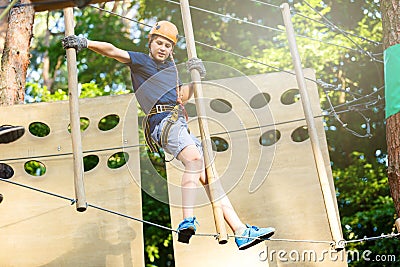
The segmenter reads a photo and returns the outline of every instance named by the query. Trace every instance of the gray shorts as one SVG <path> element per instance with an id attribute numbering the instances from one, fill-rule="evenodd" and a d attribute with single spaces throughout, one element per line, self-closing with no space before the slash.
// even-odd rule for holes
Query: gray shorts
<path id="1" fill-rule="evenodd" d="M 195 145 L 199 151 L 202 156 L 202 149 L 201 142 L 193 135 L 188 132 L 188 126 L 185 118 L 180 116 L 178 119 L 171 127 L 168 134 L 168 142 L 166 146 L 162 143 L 162 148 L 168 153 L 173 155 L 176 158 L 181 151 L 186 147 L 190 145 Z M 162 129 L 165 124 L 170 116 L 165 117 L 155 128 L 151 134 L 152 139 L 156 142 L 160 143 L 159 141 L 161 134 Z"/>

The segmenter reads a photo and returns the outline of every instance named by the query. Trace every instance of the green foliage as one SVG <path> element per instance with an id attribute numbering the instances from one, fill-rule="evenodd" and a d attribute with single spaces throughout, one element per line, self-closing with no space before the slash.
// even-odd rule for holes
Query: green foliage
<path id="1" fill-rule="evenodd" d="M 144 225 L 146 258 L 147 266 L 174 266 L 172 236 L 170 232 L 166 230 L 160 230 L 160 228 L 154 226 Z M 143 207 L 143 219 L 171 228 L 169 210 L 169 206 L 156 200 L 143 191 L 142 198 L 143 203 L 147 203 Z"/>
<path id="2" fill-rule="evenodd" d="M 333 168 L 333 174 L 337 188 L 337 196 L 344 237 L 347 240 L 361 239 L 365 237 L 374 237 L 393 232 L 394 228 L 395 212 L 392 198 L 390 197 L 386 172 L 386 168 L 383 164 L 376 162 L 369 162 L 363 154 L 358 152 L 352 152 L 352 161 L 347 168 L 341 169 Z M 383 240 L 355 243 L 351 243 L 345 248 L 348 250 L 362 252 L 369 249 L 372 253 L 371 258 L 375 255 L 397 255 L 398 240 L 394 239 L 381 239 Z M 398 266 L 398 262 L 366 262 L 362 260 L 350 262 L 349 266 L 384 266 Z"/>
<path id="3" fill-rule="evenodd" d="M 119 116 L 114 114 L 115 115 L 109 115 L 101 119 L 99 122 L 98 128 L 103 131 L 107 131 L 112 129 L 118 125 L 120 121 L 120 120 Z"/>
<path id="4" fill-rule="evenodd" d="M 116 169 L 121 167 L 126 164 L 126 163 L 129 159 L 129 154 L 125 152 L 119 152 L 114 154 L 108 159 L 107 164 L 107 166 L 112 169 Z"/>
<path id="5" fill-rule="evenodd" d="M 141 168 L 142 198 L 143 208 L 143 218 L 148 221 L 162 225 L 167 227 L 171 227 L 169 205 L 164 200 L 163 202 L 153 197 L 153 196 L 157 196 L 161 199 L 167 200 L 168 198 L 166 179 L 166 172 L 165 163 L 161 154 L 161 156 L 156 153 L 150 153 L 147 149 L 143 148 L 141 150 L 141 160 L 140 164 Z M 145 248 L 146 252 L 145 256 L 146 262 L 146 266 L 174 266 L 172 236 L 171 232 L 167 231 L 154 226 L 145 224 L 144 226 L 145 240 Z M 164 179 L 150 179 L 156 176 Z M 142 133 L 140 136 L 143 143 L 144 142 Z"/>
<path id="6" fill-rule="evenodd" d="M 68 96 L 67 92 L 60 89 L 56 90 L 53 94 L 44 86 L 42 87 L 39 83 L 27 82 L 26 85 L 26 90 L 25 94 L 26 102 L 31 102 L 29 103 L 38 102 L 47 102 L 54 101 L 67 100 Z"/>
<path id="7" fill-rule="evenodd" d="M 83 157 L 83 161 L 84 169 L 85 172 L 91 170 L 97 166 L 99 162 L 99 157 L 95 155 L 90 155 Z"/>
<path id="8" fill-rule="evenodd" d="M 33 135 L 37 137 L 43 137 L 47 136 L 50 132 L 50 128 L 46 124 L 38 122 L 34 122 L 29 125 L 29 132 Z"/>
<path id="9" fill-rule="evenodd" d="M 27 173 L 33 176 L 41 176 L 45 174 L 46 173 L 46 169 L 44 165 L 40 162 L 38 161 L 32 160 L 30 161 L 29 161 L 24 164 L 24 168 Z"/>

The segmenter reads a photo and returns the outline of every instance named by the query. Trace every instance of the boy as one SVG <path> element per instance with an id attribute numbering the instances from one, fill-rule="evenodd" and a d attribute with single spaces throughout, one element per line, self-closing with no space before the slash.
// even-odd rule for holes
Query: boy
<path id="1" fill-rule="evenodd" d="M 207 188 L 207 181 L 204 169 L 201 142 L 189 133 L 185 118 L 183 105 L 193 94 L 193 84 L 182 85 L 179 80 L 177 69 L 173 60 L 173 50 L 178 38 L 178 31 L 175 25 L 167 21 L 158 21 L 149 33 L 149 54 L 122 50 L 109 43 L 88 40 L 82 37 L 68 36 L 63 39 L 63 48 L 74 48 L 78 51 L 82 49 L 87 48 L 102 55 L 113 58 L 130 67 L 133 86 L 136 97 L 143 110 L 147 115 L 145 121 L 145 128 L 146 142 L 152 150 L 157 144 L 181 161 L 185 168 L 181 183 L 182 189 L 182 203 L 183 219 L 178 228 L 178 242 L 187 243 L 196 230 L 196 219 L 193 213 L 195 197 L 193 193 L 199 181 Z M 260 228 L 243 224 L 236 213 L 227 196 L 225 195 L 220 200 L 225 220 L 236 235 L 235 242 L 240 250 L 246 249 L 270 237 L 274 234 L 275 229 L 271 227 L 265 228 Z M 190 62 L 190 68 L 196 68 L 202 74 L 206 73 L 203 65 L 199 59 Z"/>

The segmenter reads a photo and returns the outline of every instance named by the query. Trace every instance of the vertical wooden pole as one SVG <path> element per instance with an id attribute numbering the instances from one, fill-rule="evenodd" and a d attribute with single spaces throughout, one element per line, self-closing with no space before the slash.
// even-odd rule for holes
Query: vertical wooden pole
<path id="1" fill-rule="evenodd" d="M 395 222 L 395 225 L 398 233 L 400 233 L 400 218 L 397 218 Z"/>
<path id="2" fill-rule="evenodd" d="M 76 207 L 77 211 L 82 212 L 86 210 L 87 206 L 84 186 L 83 177 L 84 170 L 83 167 L 83 158 L 81 138 L 80 125 L 78 85 L 76 59 L 76 51 L 74 48 L 66 49 L 67 60 L 68 76 L 69 97 L 70 117 L 70 123 L 73 152 L 74 166 L 74 181 L 76 201 Z M 65 36 L 74 35 L 74 22 L 73 7 L 64 8 L 65 32 Z"/>
<path id="3" fill-rule="evenodd" d="M 204 160 L 210 193 L 216 229 L 218 236 L 218 241 L 221 245 L 227 243 L 227 235 L 224 218 L 222 207 L 220 201 L 215 200 L 218 193 L 217 187 L 212 183 L 218 183 L 219 178 L 214 164 L 212 160 L 212 147 L 206 116 L 205 106 L 202 101 L 204 99 L 202 90 L 200 74 L 199 74 L 198 70 L 191 70 L 191 78 L 194 83 L 194 94 L 196 107 L 198 115 L 198 120 L 204 153 Z M 197 57 L 190 11 L 188 0 L 180 0 L 182 16 L 186 41 L 188 57 L 189 59 Z"/>
<path id="4" fill-rule="evenodd" d="M 313 152 L 318 174 L 320 184 L 323 195 L 325 207 L 327 212 L 328 219 L 333 239 L 335 242 L 335 249 L 340 250 L 344 248 L 344 244 L 341 229 L 339 225 L 340 221 L 337 215 L 333 198 L 333 194 L 330 186 L 326 168 L 319 142 L 316 128 L 309 98 L 299 55 L 296 42 L 288 4 L 284 3 L 281 7 L 285 26 L 288 38 L 289 45 L 296 74 L 297 81 L 299 88 L 303 109 L 304 111 Z"/>

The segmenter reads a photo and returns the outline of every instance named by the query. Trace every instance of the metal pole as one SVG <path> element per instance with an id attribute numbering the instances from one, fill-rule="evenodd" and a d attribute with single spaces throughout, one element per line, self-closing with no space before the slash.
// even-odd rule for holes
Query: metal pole
<path id="1" fill-rule="evenodd" d="M 76 207 L 77 211 L 82 212 L 86 210 L 87 206 L 84 186 L 83 175 L 84 171 L 83 166 L 83 158 L 81 138 L 80 125 L 78 85 L 76 59 L 76 51 L 73 47 L 68 49 L 66 49 L 68 76 L 69 97 L 70 117 L 70 122 L 72 143 L 74 164 L 74 181 L 76 201 Z M 65 36 L 74 35 L 74 22 L 73 7 L 64 8 L 65 32 Z"/>
<path id="2" fill-rule="evenodd" d="M 309 98 L 302 68 L 300 56 L 299 56 L 292 23 L 288 4 L 284 2 L 281 6 L 284 22 L 286 29 L 289 45 L 295 70 L 296 76 L 306 120 L 311 143 L 318 174 L 320 184 L 323 195 L 325 207 L 327 212 L 328 219 L 333 239 L 335 242 L 335 249 L 340 250 L 344 248 L 344 244 L 342 234 L 339 223 L 340 221 L 337 215 L 330 185 L 320 145 L 316 128 Z"/>
<path id="3" fill-rule="evenodd" d="M 212 184 L 217 183 L 219 178 L 213 161 L 212 160 L 212 147 L 206 116 L 205 106 L 203 103 L 203 93 L 201 83 L 200 84 L 201 79 L 198 70 L 195 69 L 191 71 L 191 78 L 194 83 L 194 94 L 196 107 L 198 115 L 198 120 L 204 153 L 204 158 L 208 183 L 210 189 L 210 193 L 216 229 L 218 234 L 218 241 L 221 245 L 227 243 L 228 236 L 227 235 L 223 213 L 220 201 L 215 200 L 215 196 L 217 195 L 217 187 Z M 190 12 L 190 9 L 188 0 L 180 0 L 181 9 L 185 35 L 187 48 L 188 58 L 197 58 L 194 36 Z"/>

